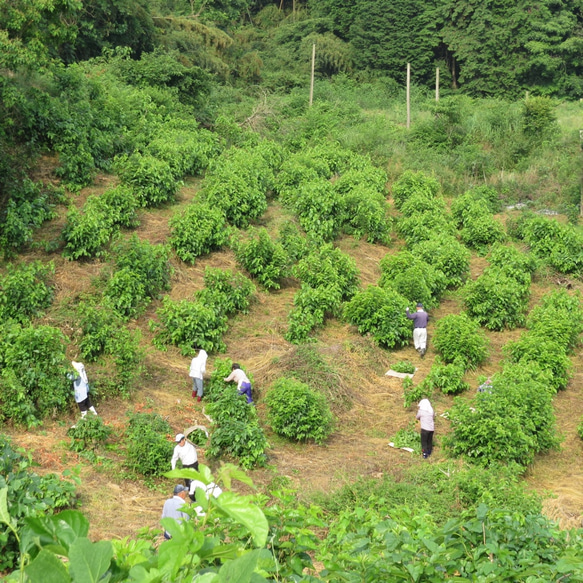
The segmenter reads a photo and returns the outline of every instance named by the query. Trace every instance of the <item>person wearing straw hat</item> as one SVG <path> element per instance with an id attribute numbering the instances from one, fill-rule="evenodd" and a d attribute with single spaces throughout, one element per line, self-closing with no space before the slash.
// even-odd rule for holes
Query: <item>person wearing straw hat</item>
<path id="1" fill-rule="evenodd" d="M 186 504 L 186 500 L 188 493 L 188 488 L 179 484 L 174 487 L 173 493 L 173 497 L 166 500 L 164 504 L 161 518 L 173 518 L 179 522 L 189 519 L 189 515 L 182 511 L 183 506 Z M 171 535 L 165 529 L 164 534 L 164 538 L 167 540 L 171 539 Z"/>
<path id="2" fill-rule="evenodd" d="M 181 433 L 176 435 L 175 440 L 176 444 L 171 461 L 171 467 L 173 471 L 176 467 L 177 462 L 180 458 L 183 468 L 191 468 L 197 471 L 199 466 L 198 461 L 196 448 L 189 442 L 187 440 L 185 435 Z M 188 488 L 190 486 L 191 480 L 185 478 L 185 483 Z"/>
<path id="3" fill-rule="evenodd" d="M 415 348 L 419 353 L 422 358 L 425 354 L 427 345 L 427 327 L 429 316 L 425 310 L 422 303 L 417 303 L 416 308 L 416 312 L 410 313 L 408 306 L 406 309 L 406 314 L 407 318 L 413 320 L 414 323 L 413 338 Z"/>

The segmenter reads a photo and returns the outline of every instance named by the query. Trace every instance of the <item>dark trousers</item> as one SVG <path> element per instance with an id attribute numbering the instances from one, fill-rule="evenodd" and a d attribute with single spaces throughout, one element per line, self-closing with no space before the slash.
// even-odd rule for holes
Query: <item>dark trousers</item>
<path id="1" fill-rule="evenodd" d="M 427 456 L 431 455 L 433 446 L 433 439 L 434 431 L 430 431 L 421 429 L 421 444 L 423 455 Z"/>
<path id="2" fill-rule="evenodd" d="M 182 468 L 191 468 L 195 470 L 196 471 L 198 471 L 199 465 L 198 461 L 197 461 L 192 464 L 188 465 L 183 464 Z M 186 488 L 190 488 L 191 479 L 184 479 Z"/>

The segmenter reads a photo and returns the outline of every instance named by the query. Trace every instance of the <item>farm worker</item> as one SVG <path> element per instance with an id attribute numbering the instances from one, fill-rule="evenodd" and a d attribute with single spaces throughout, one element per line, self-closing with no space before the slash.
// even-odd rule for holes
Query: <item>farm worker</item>
<path id="1" fill-rule="evenodd" d="M 418 411 L 416 417 L 420 422 L 421 433 L 420 437 L 421 441 L 422 453 L 424 459 L 427 459 L 431 455 L 433 442 L 434 428 L 434 422 L 435 414 L 433 409 L 429 400 L 425 398 L 420 401 L 418 405 Z"/>
<path id="2" fill-rule="evenodd" d="M 176 467 L 177 462 L 180 458 L 183 468 L 191 468 L 198 471 L 198 461 L 196 449 L 191 443 L 187 441 L 185 435 L 181 433 L 176 435 L 175 440 L 176 444 L 171 461 L 171 467 L 173 471 Z M 185 483 L 188 489 L 192 480 L 188 479 L 185 479 Z"/>
<path id="3" fill-rule="evenodd" d="M 186 498 L 189 490 L 183 485 L 175 485 L 173 492 L 173 497 L 166 500 L 164 504 L 161 518 L 173 518 L 179 522 L 189 519 L 189 515 L 182 511 L 182 507 L 186 504 Z M 164 538 L 167 540 L 171 539 L 171 535 L 165 529 L 164 534 Z"/>
<path id="4" fill-rule="evenodd" d="M 493 385 L 490 377 L 488 377 L 487 380 L 478 387 L 477 391 L 481 393 L 487 392 L 490 393 L 492 392 Z"/>
<path id="5" fill-rule="evenodd" d="M 415 313 L 410 313 L 408 306 L 406 309 L 406 317 L 414 321 L 413 339 L 415 348 L 419 353 L 422 358 L 425 355 L 427 343 L 427 326 L 429 315 L 425 311 L 422 303 L 417 303 Z"/>
<path id="6" fill-rule="evenodd" d="M 207 485 L 201 481 L 197 480 L 192 480 L 190 486 L 190 490 L 189 495 L 191 500 L 194 502 L 196 501 L 196 490 L 201 489 L 204 493 L 206 499 L 209 500 L 211 496 L 217 499 L 221 493 L 222 495 L 222 489 L 217 485 L 213 482 L 211 482 Z M 195 508 L 196 513 L 198 517 L 206 515 L 203 509 L 199 504 Z"/>
<path id="7" fill-rule="evenodd" d="M 196 397 L 198 402 L 200 402 L 203 396 L 203 376 L 206 370 L 206 364 L 208 356 L 207 352 L 201 349 L 196 357 L 193 358 L 190 365 L 189 375 L 193 380 L 193 385 L 192 398 Z"/>
<path id="8" fill-rule="evenodd" d="M 228 377 L 224 378 L 224 382 L 229 382 L 233 381 L 237 382 L 237 387 L 240 394 L 245 395 L 248 404 L 253 403 L 252 395 L 251 390 L 251 384 L 247 376 L 238 363 L 233 363 L 232 367 L 232 371 Z"/>
<path id="9" fill-rule="evenodd" d="M 98 414 L 91 402 L 89 395 L 89 384 L 88 379 L 84 365 L 79 362 L 72 361 L 72 365 L 75 370 L 75 373 L 68 373 L 67 378 L 73 382 L 74 398 L 80 409 L 82 419 L 86 416 L 88 411 L 91 411 L 94 415 Z"/>

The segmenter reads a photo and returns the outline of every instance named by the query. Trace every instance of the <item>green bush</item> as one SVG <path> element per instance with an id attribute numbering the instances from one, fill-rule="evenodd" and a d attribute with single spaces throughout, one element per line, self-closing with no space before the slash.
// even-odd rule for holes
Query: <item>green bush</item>
<path id="1" fill-rule="evenodd" d="M 54 204 L 62 200 L 63 192 L 48 186 L 43 186 L 41 182 L 36 183 L 27 178 L 8 188 L 9 198 L 4 210 L 0 215 L 0 248 L 5 258 L 13 256 L 16 251 L 31 241 L 34 230 L 38 228 L 46 221 L 55 217 Z"/>
<path id="2" fill-rule="evenodd" d="M 404 401 L 404 407 L 407 409 L 424 398 L 431 399 L 433 392 L 433 387 L 427 383 L 419 383 L 416 386 L 411 378 L 404 378 L 402 382 Z"/>
<path id="3" fill-rule="evenodd" d="M 426 176 L 421 172 L 416 173 L 411 171 L 406 171 L 398 180 L 393 183 L 392 188 L 393 199 L 396 207 L 400 210 L 404 203 L 412 196 L 416 194 L 421 194 L 428 198 L 435 198 L 438 194 L 440 190 L 439 182 L 435 178 Z"/>
<path id="4" fill-rule="evenodd" d="M 114 273 L 108 282 L 104 293 L 108 303 L 123 319 L 127 320 L 138 317 L 145 309 L 150 300 L 147 295 L 144 283 L 136 275 L 130 268 L 124 268 Z"/>
<path id="5" fill-rule="evenodd" d="M 445 363 L 460 363 L 467 369 L 474 369 L 482 363 L 488 356 L 488 341 L 478 324 L 469 318 L 468 314 L 462 313 L 460 314 L 451 314 L 444 317 L 437 322 L 433 342 L 436 349 L 441 355 Z"/>
<path id="6" fill-rule="evenodd" d="M 202 184 L 201 198 L 211 207 L 221 210 L 230 224 L 238 228 L 246 228 L 250 221 L 260 218 L 267 208 L 267 193 L 273 185 L 273 172 L 260 151 L 255 152 L 233 148 L 228 150 L 220 157 L 213 161 Z"/>
<path id="7" fill-rule="evenodd" d="M 555 341 L 567 350 L 571 351 L 579 344 L 580 336 L 583 331 L 583 309 L 580 294 L 572 295 L 563 289 L 546 294 L 541 301 L 528 315 L 526 325 L 531 334 L 540 338 Z"/>
<path id="8" fill-rule="evenodd" d="M 514 274 L 517 279 L 522 279 L 520 274 L 532 275 L 537 270 L 538 261 L 528 253 L 520 251 L 517 247 L 495 244 L 491 249 L 488 259 L 491 266 L 497 267 L 505 271 L 510 275 Z"/>
<path id="9" fill-rule="evenodd" d="M 72 207 L 67 214 L 67 221 L 63 230 L 62 235 L 65 245 L 63 255 L 68 258 L 76 260 L 82 258 L 98 257 L 103 254 L 103 248 L 109 241 L 114 231 L 113 224 L 111 219 L 101 208 L 99 211 L 82 214 L 77 208 Z"/>
<path id="10" fill-rule="evenodd" d="M 230 315 L 238 312 L 247 313 L 250 304 L 251 298 L 255 291 L 255 287 L 252 282 L 240 273 L 233 274 L 230 270 L 224 270 L 207 267 L 205 268 L 204 279 L 205 288 L 196 293 L 196 297 L 202 304 L 213 307 L 221 313 L 225 315 Z"/>
<path id="11" fill-rule="evenodd" d="M 582 439 L 583 441 L 583 417 L 582 417 L 579 424 L 577 428 L 577 432 L 581 440 Z"/>
<path id="12" fill-rule="evenodd" d="M 413 449 L 417 455 L 421 455 L 421 446 L 419 434 L 416 430 L 414 422 L 412 422 L 405 428 L 399 429 L 394 436 L 390 438 L 396 448 L 403 448 L 405 447 Z"/>
<path id="13" fill-rule="evenodd" d="M 424 261 L 443 273 L 446 278 L 446 287 L 451 288 L 457 287 L 463 284 L 469 274 L 470 260 L 470 252 L 454 237 L 450 235 L 437 233 L 432 235 L 431 239 L 422 241 L 413 246 L 411 250 L 412 255 L 419 259 Z"/>
<path id="14" fill-rule="evenodd" d="M 279 378 L 265 398 L 268 409 L 268 420 L 275 433 L 292 440 L 301 441 L 313 440 L 317 444 L 323 443 L 329 436 L 333 429 L 333 418 L 325 396 L 313 390 L 307 385 L 295 379 Z"/>
<path id="15" fill-rule="evenodd" d="M 0 348 L 0 419 L 28 426 L 38 425 L 42 419 L 58 411 L 66 411 L 72 400 L 72 391 L 70 383 L 66 378 L 65 355 L 65 338 L 61 331 L 50 326 L 24 327 L 17 324 L 7 324 L 2 329 L 3 342 Z"/>
<path id="16" fill-rule="evenodd" d="M 228 242 L 229 232 L 224 214 L 220 209 L 211 207 L 206 204 L 193 203 L 176 213 L 169 221 L 171 231 L 170 244 L 180 259 L 186 262 L 194 263 L 197 257 L 220 248 Z"/>
<path id="17" fill-rule="evenodd" d="M 143 207 L 155 207 L 173 201 L 177 192 L 182 185 L 175 172 L 168 162 L 159 159 L 151 155 L 136 152 L 130 156 L 119 156 L 115 162 L 115 169 L 123 184 L 130 186 Z"/>
<path id="18" fill-rule="evenodd" d="M 288 220 L 284 222 L 280 228 L 279 233 L 278 241 L 283 248 L 288 258 L 290 264 L 294 263 L 305 257 L 310 252 L 310 245 L 307 239 L 294 222 Z"/>
<path id="19" fill-rule="evenodd" d="M 115 225 L 127 228 L 134 228 L 139 225 L 139 221 L 137 211 L 140 205 L 138 199 L 131 188 L 123 185 L 121 185 L 107 189 L 101 196 L 96 198 L 95 208 L 92 209 L 88 206 L 89 200 L 93 197 L 89 197 L 84 208 L 88 213 L 90 209 L 92 212 L 101 210 L 104 215 Z"/>
<path id="20" fill-rule="evenodd" d="M 350 299 L 359 287 L 358 272 L 355 262 L 350 256 L 329 244 L 320 247 L 298 262 L 293 271 L 294 275 L 307 285 L 313 288 L 324 287 L 337 287 L 343 300 Z"/>
<path id="21" fill-rule="evenodd" d="M 52 262 L 44 265 L 37 261 L 27 264 L 20 264 L 16 266 L 8 263 L 6 275 L 0 278 L 0 323 L 11 319 L 23 323 L 34 317 L 40 316 L 45 308 L 49 307 L 53 298 L 53 288 L 48 284 L 54 275 L 55 268 Z"/>
<path id="22" fill-rule="evenodd" d="M 9 519 L 18 532 L 22 532 L 26 519 L 31 520 L 40 517 L 46 516 L 75 505 L 76 501 L 75 485 L 70 481 L 54 474 L 45 474 L 41 476 L 31 471 L 34 464 L 31 455 L 14 449 L 5 435 L 0 434 L 0 490 L 7 489 L 6 502 L 9 514 Z M 0 533 L 0 570 L 4 572 L 18 567 L 19 549 L 19 543 L 10 529 L 4 527 Z"/>
<path id="23" fill-rule="evenodd" d="M 341 293 L 337 286 L 321 286 L 314 288 L 302 283 L 300 290 L 294 297 L 294 307 L 288 316 L 289 327 L 285 337 L 288 341 L 296 344 L 304 342 L 310 339 L 310 333 L 317 327 L 323 324 L 327 316 L 333 316 L 338 314 L 341 306 Z"/>
<path id="24" fill-rule="evenodd" d="M 159 324 L 151 322 L 150 326 L 156 333 L 152 343 L 163 351 L 168 343 L 179 347 L 183 355 L 193 355 L 196 349 L 202 348 L 208 352 L 220 352 L 227 349 L 221 337 L 227 331 L 227 317 L 212 306 L 207 306 L 201 303 L 184 300 L 176 302 L 164 296 L 162 307 L 156 311 L 160 320 Z"/>
<path id="25" fill-rule="evenodd" d="M 358 238 L 364 238 L 371 243 L 378 243 L 386 245 L 390 243 L 390 235 L 392 223 L 389 213 L 389 207 L 384 194 L 378 192 L 365 185 L 353 189 L 348 193 L 343 195 L 341 206 L 345 215 L 343 231 Z"/>
<path id="26" fill-rule="evenodd" d="M 442 213 L 436 213 L 426 212 L 428 213 L 415 214 L 409 217 L 400 217 L 397 221 L 397 231 L 405 240 L 408 246 L 412 247 L 422 242 L 430 239 L 434 237 L 436 233 L 454 235 L 455 229 L 448 216 Z"/>
<path id="27" fill-rule="evenodd" d="M 530 294 L 530 275 L 523 272 L 513 273 L 510 266 L 506 268 L 491 267 L 475 280 L 467 283 L 463 291 L 464 303 L 468 313 L 472 317 L 483 326 L 490 330 L 512 329 L 524 325 Z M 525 281 L 518 281 L 514 276 L 525 277 Z"/>
<path id="28" fill-rule="evenodd" d="M 77 421 L 76 425 L 68 430 L 67 434 L 71 439 L 69 449 L 76 452 L 91 452 L 108 439 L 112 432 L 112 428 L 106 425 L 100 416 L 90 414 Z"/>
<path id="29" fill-rule="evenodd" d="M 391 365 L 391 370 L 401 373 L 413 374 L 417 368 L 409 361 L 399 361 Z"/>
<path id="30" fill-rule="evenodd" d="M 465 368 L 463 363 L 457 362 L 446 364 L 442 364 L 438 363 L 434 363 L 429 373 L 422 383 L 434 389 L 439 389 L 442 393 L 456 395 L 469 389 L 469 384 L 462 380 L 465 373 Z"/>
<path id="31" fill-rule="evenodd" d="M 169 439 L 172 429 L 168 421 L 156 413 L 137 413 L 128 413 L 129 420 L 126 435 L 127 444 L 126 455 L 126 465 L 132 471 L 148 477 L 153 476 L 159 476 L 170 469 L 170 461 L 172 457 L 174 445 Z"/>
<path id="32" fill-rule="evenodd" d="M 400 211 L 404 217 L 411 217 L 415 215 L 422 215 L 426 213 L 438 215 L 439 214 L 445 215 L 447 211 L 445 201 L 442 197 L 429 197 L 423 193 L 414 193 L 404 202 L 400 208 Z"/>
<path id="33" fill-rule="evenodd" d="M 386 288 L 390 287 L 394 289 L 413 304 L 420 302 L 429 310 L 439 305 L 439 298 L 445 290 L 447 281 L 444 274 L 427 263 L 417 258 L 411 253 L 406 250 L 396 255 L 386 255 L 379 261 L 382 273 L 379 285 Z"/>
<path id="34" fill-rule="evenodd" d="M 464 221 L 464 225 L 460 232 L 460 238 L 463 243 L 481 253 L 485 253 L 490 245 L 506 240 L 505 233 L 502 224 L 489 214 L 472 214 Z"/>
<path id="35" fill-rule="evenodd" d="M 572 364 L 566 353 L 566 349 L 557 342 L 551 339 L 527 333 L 522 335 L 519 340 L 507 343 L 505 349 L 510 362 L 537 365 L 544 371 L 549 372 L 549 385 L 555 391 L 565 389 L 572 374 Z"/>
<path id="36" fill-rule="evenodd" d="M 265 228 L 255 229 L 251 228 L 245 240 L 239 240 L 241 233 L 232 237 L 231 244 L 238 262 L 245 269 L 267 289 L 279 289 L 281 280 L 286 274 L 288 263 L 288 258 L 281 244 L 273 241 Z"/>
<path id="37" fill-rule="evenodd" d="M 374 286 L 370 286 L 363 291 L 357 293 L 344 307 L 344 318 L 352 324 L 357 326 L 360 334 L 370 334 L 376 343 L 387 348 L 399 348 L 408 344 L 412 334 L 412 322 L 406 318 L 405 310 L 408 304 L 408 300 L 392 289 L 385 289 Z"/>
<path id="38" fill-rule="evenodd" d="M 492 392 L 478 393 L 472 403 L 456 399 L 450 413 L 452 433 L 444 438 L 444 445 L 453 455 L 466 457 L 470 461 L 483 465 L 488 465 L 496 462 L 507 463 L 513 462 L 525 466 L 532 462 L 536 453 L 558 447 L 559 441 L 556 432 L 552 401 L 553 392 L 548 385 L 548 376 L 534 363 L 523 363 L 506 367 L 502 374 L 494 376 Z"/>

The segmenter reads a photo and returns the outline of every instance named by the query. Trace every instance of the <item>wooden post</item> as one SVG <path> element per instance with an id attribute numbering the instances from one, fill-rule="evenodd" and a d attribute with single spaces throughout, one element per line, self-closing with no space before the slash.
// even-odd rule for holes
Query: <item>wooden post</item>
<path id="1" fill-rule="evenodd" d="M 311 70 L 311 81 L 310 86 L 309 105 L 311 108 L 313 101 L 314 80 L 315 66 L 315 57 L 316 45 L 317 44 L 313 43 L 312 57 Z"/>
<path id="2" fill-rule="evenodd" d="M 408 130 L 410 127 L 410 63 L 407 63 L 407 67 L 406 88 L 406 96 L 407 120 L 407 124 L 406 126 Z"/>
<path id="3" fill-rule="evenodd" d="M 438 68 L 436 68 L 436 79 L 435 98 L 436 102 L 440 101 L 439 100 L 439 84 L 440 78 L 439 80 L 440 69 Z"/>

